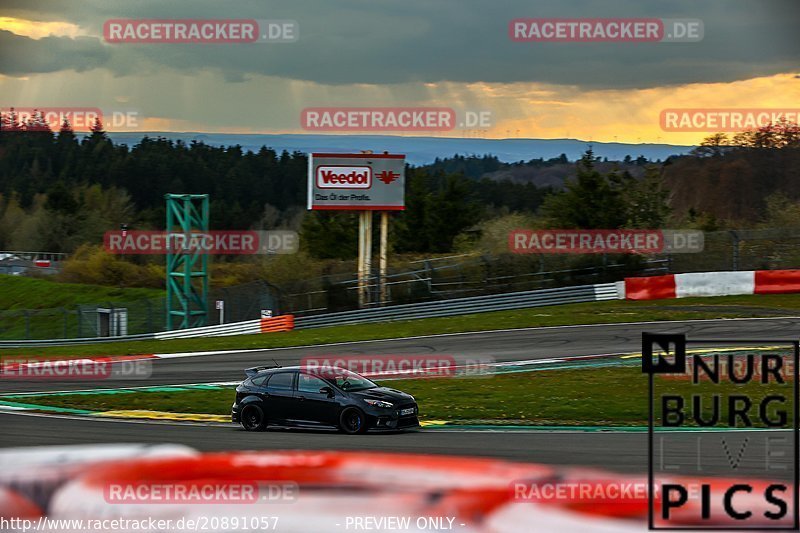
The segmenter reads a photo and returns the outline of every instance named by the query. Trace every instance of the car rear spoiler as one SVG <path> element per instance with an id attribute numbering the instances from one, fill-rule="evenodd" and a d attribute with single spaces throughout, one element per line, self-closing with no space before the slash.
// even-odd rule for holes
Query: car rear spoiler
<path id="1" fill-rule="evenodd" d="M 260 372 L 267 369 L 274 368 L 280 368 L 280 365 L 274 364 L 276 365 L 258 366 L 254 367 L 245 369 L 245 373 L 247 377 L 252 377 L 256 375 Z"/>

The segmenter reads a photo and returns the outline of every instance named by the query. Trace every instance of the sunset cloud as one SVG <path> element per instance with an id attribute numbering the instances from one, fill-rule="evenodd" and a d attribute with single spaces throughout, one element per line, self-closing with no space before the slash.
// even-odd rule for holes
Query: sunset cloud
<path id="1" fill-rule="evenodd" d="M 302 108 L 324 106 L 445 106 L 457 111 L 492 112 L 492 125 L 478 129 L 462 127 L 439 135 L 460 136 L 560 138 L 569 137 L 595 141 L 697 143 L 704 135 L 662 132 L 658 120 L 663 108 L 700 107 L 790 107 L 799 101 L 800 42 L 796 37 L 796 21 L 800 19 L 800 2 L 793 0 L 762 0 L 756 10 L 747 0 L 620 2 L 602 5 L 586 0 L 540 3 L 510 0 L 499 5 L 481 0 L 448 0 L 435 4 L 422 0 L 409 0 L 398 10 L 385 3 L 343 0 L 334 8 L 323 0 L 265 6 L 261 0 L 240 0 L 225 5 L 209 0 L 180 3 L 110 0 L 4 0 L 0 13 L 0 99 L 10 105 L 40 107 L 68 105 L 134 109 L 142 116 L 141 127 L 175 131 L 190 129 L 213 132 L 303 133 L 299 120 Z M 301 38 L 293 44 L 110 44 L 102 39 L 103 22 L 112 18 L 241 18 L 297 20 Z M 704 21 L 704 39 L 697 43 L 519 43 L 507 38 L 509 20 L 528 17 L 689 17 Z"/>

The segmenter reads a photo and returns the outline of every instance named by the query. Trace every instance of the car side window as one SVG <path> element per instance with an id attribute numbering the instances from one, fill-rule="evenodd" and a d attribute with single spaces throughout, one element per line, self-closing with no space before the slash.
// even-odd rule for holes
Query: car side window
<path id="1" fill-rule="evenodd" d="M 294 373 L 288 372 L 273 374 L 270 378 L 267 385 L 269 389 L 282 390 L 291 390 L 292 388 Z"/>
<path id="2" fill-rule="evenodd" d="M 253 386 L 260 387 L 264 386 L 269 376 L 259 376 L 261 377 L 256 377 L 251 380 L 251 383 Z"/>
<path id="3" fill-rule="evenodd" d="M 298 392 L 314 393 L 318 393 L 322 387 L 329 386 L 326 382 L 317 377 L 302 373 L 298 375 Z"/>

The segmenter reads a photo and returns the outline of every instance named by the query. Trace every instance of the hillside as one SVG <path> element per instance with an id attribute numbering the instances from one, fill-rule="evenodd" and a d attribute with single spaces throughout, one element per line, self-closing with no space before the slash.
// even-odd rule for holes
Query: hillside
<path id="1" fill-rule="evenodd" d="M 257 151 L 264 145 L 280 153 L 284 150 L 290 153 L 294 152 L 333 151 L 340 152 L 367 150 L 378 152 L 385 150 L 406 154 L 408 163 L 414 165 L 424 165 L 432 163 L 437 158 L 451 157 L 455 154 L 475 155 L 494 154 L 501 161 L 509 163 L 528 160 L 532 157 L 553 158 L 565 153 L 571 162 L 579 159 L 590 145 L 597 156 L 611 160 L 622 160 L 629 155 L 634 158 L 641 156 L 652 160 L 665 159 L 673 155 L 687 154 L 692 146 L 647 143 L 637 144 L 592 142 L 575 139 L 492 139 L 445 137 L 428 137 L 376 135 L 257 134 L 240 134 L 173 132 L 110 132 L 109 137 L 116 143 L 134 146 L 146 135 L 153 138 L 161 137 L 190 144 L 193 140 L 212 146 L 240 146 L 245 150 Z"/>
<path id="2" fill-rule="evenodd" d="M 62 283 L 41 279 L 30 278 L 18 276 L 0 275 L 0 310 L 29 309 L 46 309 L 73 306 L 77 304 L 89 304 L 105 302 L 117 302 L 130 301 L 148 298 L 159 298 L 164 296 L 163 291 L 151 289 L 137 288 L 118 288 L 94 285 Z"/>

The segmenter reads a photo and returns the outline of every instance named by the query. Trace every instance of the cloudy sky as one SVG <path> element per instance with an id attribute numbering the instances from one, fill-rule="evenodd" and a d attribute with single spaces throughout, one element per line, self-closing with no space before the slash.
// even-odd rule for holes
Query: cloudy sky
<path id="1" fill-rule="evenodd" d="M 800 108 L 800 0 L 294 0 L 287 2 L 255 0 L 0 0 L 0 107 L 96 107 L 105 111 L 135 111 L 141 130 L 265 133 L 303 133 L 300 116 L 305 107 L 445 106 L 454 109 L 460 118 L 466 112 L 491 111 L 492 125 L 479 130 L 460 128 L 435 135 L 484 137 L 573 138 L 598 141 L 695 143 L 708 134 L 665 132 L 658 122 L 664 108 Z M 118 19 L 291 19 L 299 23 L 299 39 L 293 43 L 213 44 L 139 44 L 106 42 L 102 34 L 105 20 Z M 613 43 L 563 43 L 513 42 L 507 33 L 510 20 L 526 18 L 623 18 L 700 19 L 705 27 L 701 42 Z"/>

